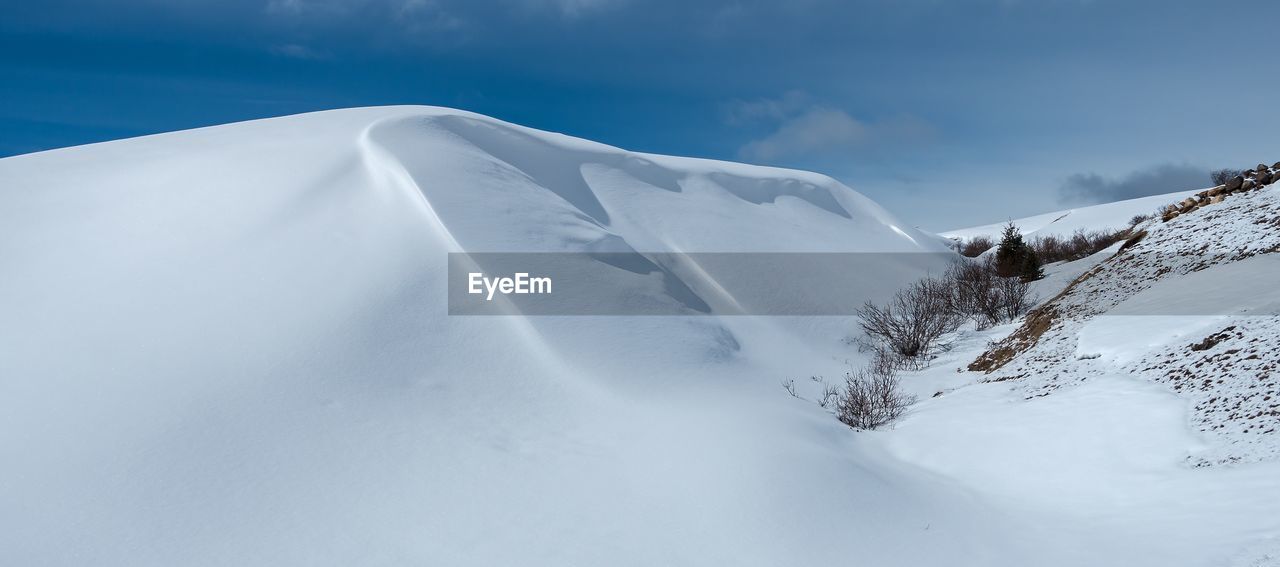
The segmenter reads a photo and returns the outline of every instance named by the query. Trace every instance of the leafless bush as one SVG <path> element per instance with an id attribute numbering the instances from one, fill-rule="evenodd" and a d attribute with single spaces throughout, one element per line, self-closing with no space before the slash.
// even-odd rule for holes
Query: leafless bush
<path id="1" fill-rule="evenodd" d="M 995 246 L 994 241 L 989 237 L 980 235 L 967 240 L 963 240 L 957 243 L 957 251 L 962 255 L 971 258 L 976 257 Z"/>
<path id="2" fill-rule="evenodd" d="M 875 429 L 891 423 L 904 415 L 910 406 L 916 401 L 915 397 L 902 391 L 896 372 L 890 367 L 874 364 L 866 368 L 856 370 L 852 368 L 847 372 L 845 386 L 836 403 L 836 415 L 841 422 L 853 428 L 866 430 Z"/>
<path id="3" fill-rule="evenodd" d="M 1063 238 L 1053 235 L 1049 235 L 1032 239 L 1029 245 L 1043 264 L 1061 261 L 1072 261 L 1083 258 L 1102 250 L 1128 237 L 1129 230 L 1099 230 L 1087 231 L 1082 229 L 1077 231 L 1067 238 Z"/>
<path id="4" fill-rule="evenodd" d="M 918 281 L 897 292 L 887 304 L 879 306 L 867 301 L 858 312 L 861 328 L 872 341 L 873 346 L 890 353 L 904 365 L 919 365 L 928 359 L 940 346 L 942 336 L 958 327 L 961 321 L 954 308 L 951 288 L 947 281 L 928 278 Z"/>
<path id="5" fill-rule="evenodd" d="M 951 267 L 944 278 L 952 284 L 954 294 L 953 307 L 961 315 L 975 321 L 979 328 L 986 328 L 998 321 L 1000 312 L 995 280 L 1000 279 L 996 274 L 993 260 L 989 257 L 986 261 L 958 262 Z"/>
<path id="6" fill-rule="evenodd" d="M 1139 214 L 1134 216 L 1130 219 L 1129 224 L 1130 229 L 1131 229 L 1144 222 L 1152 218 L 1150 214 Z"/>
<path id="7" fill-rule="evenodd" d="M 1051 263 L 1065 259 L 1072 254 L 1068 251 L 1072 246 L 1071 240 L 1060 238 L 1055 235 L 1046 235 L 1046 236 L 1035 238 L 1030 244 L 1037 252 L 1038 257 L 1042 258 L 1044 262 Z"/>
<path id="8" fill-rule="evenodd" d="M 877 372 L 891 372 L 902 369 L 917 369 L 927 365 L 930 358 L 945 346 L 943 340 L 946 334 L 956 330 L 965 320 L 972 320 L 979 329 L 1015 320 L 1029 310 L 1033 303 L 1028 280 L 1017 276 L 1001 277 L 995 258 L 988 257 L 977 260 L 963 260 L 955 263 L 939 278 L 922 279 L 897 292 L 889 302 L 882 306 L 867 302 L 858 312 L 860 326 L 866 337 L 860 342 L 875 353 L 873 365 Z"/>
<path id="9" fill-rule="evenodd" d="M 797 392 L 795 383 L 795 379 L 789 378 L 782 381 L 782 387 L 787 393 L 793 397 L 798 398 L 800 397 Z"/>
<path id="10" fill-rule="evenodd" d="M 840 398 L 841 390 L 836 386 L 823 383 L 823 390 L 817 404 L 824 409 L 832 407 Z"/>
<path id="11" fill-rule="evenodd" d="M 1031 307 L 1030 284 L 1018 277 L 1000 277 L 994 259 L 988 258 L 981 261 L 955 263 L 943 277 L 953 291 L 952 307 L 959 317 L 971 319 L 979 329 L 987 328 L 993 325 L 1013 320 L 1025 313 Z"/>
<path id="12" fill-rule="evenodd" d="M 1032 303 L 1032 298 L 1030 294 L 1030 284 L 1021 278 L 1013 277 L 1009 278 L 997 278 L 994 295 L 998 298 L 995 303 L 999 317 L 993 320 L 992 323 L 1010 322 L 1025 314 L 1030 310 Z"/>
<path id="13" fill-rule="evenodd" d="M 1212 182 L 1216 185 L 1224 185 L 1234 177 L 1243 175 L 1242 170 L 1226 168 L 1211 171 L 1210 175 Z"/>

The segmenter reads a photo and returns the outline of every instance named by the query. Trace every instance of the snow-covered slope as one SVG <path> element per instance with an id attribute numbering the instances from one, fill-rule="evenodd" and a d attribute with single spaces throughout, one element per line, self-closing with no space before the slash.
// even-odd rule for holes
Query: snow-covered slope
<path id="1" fill-rule="evenodd" d="M 1200 189 L 1151 196 L 1058 211 L 1011 220 L 1025 236 L 1069 236 L 1077 231 L 1118 230 L 1127 228 L 1134 217 L 1141 215 L 1153 215 L 1158 209 L 1196 194 Z M 997 239 L 1003 228 L 1009 221 L 1005 222 L 953 230 L 941 233 L 943 237 L 966 240 L 979 236 Z"/>
<path id="2" fill-rule="evenodd" d="M 440 108 L 400 107 L 325 112 L 113 142 L 0 160 L 0 462 L 0 565 L 335 565 L 420 563 L 446 565 L 627 565 L 831 563 L 854 552 L 879 564 L 901 556 L 930 564 L 973 550 L 970 524 L 1006 525 L 1003 513 L 898 465 L 875 460 L 844 428 L 813 407 L 779 395 L 780 375 L 812 369 L 807 358 L 834 367 L 844 320 L 786 321 L 711 317 L 450 317 L 445 312 L 447 252 L 639 250 L 686 251 L 935 251 L 943 249 L 852 190 L 816 174 L 641 154 Z M 928 522 L 939 535 L 932 546 L 908 545 Z M 816 327 L 828 342 L 810 347 L 796 335 Z M 622 283 L 646 291 L 639 275 Z M 1009 553 L 1042 553 L 1026 544 Z"/>
<path id="3" fill-rule="evenodd" d="M 1272 374 L 1280 361 L 1280 297 L 1273 282 L 1280 278 L 1280 231 L 1280 194 L 1271 188 L 1229 195 L 1225 201 L 1203 207 L 1166 222 L 1155 219 L 1135 227 L 1141 232 L 1126 246 L 1104 251 L 1107 258 L 1076 279 L 1063 293 L 1032 314 L 1024 327 L 981 357 L 975 367 L 991 371 L 990 380 L 1012 380 L 1034 397 L 1092 379 L 1131 376 L 1167 387 L 1191 404 L 1190 423 L 1211 442 L 1187 458 L 1198 465 L 1274 460 L 1280 451 L 1280 384 Z"/>
<path id="4" fill-rule="evenodd" d="M 0 549 L 0 564 L 9 565 L 1107 565 L 1211 565 L 1266 556 L 1277 523 L 1261 512 L 1273 503 L 1274 469 L 1251 469 L 1239 483 L 1215 469 L 1195 478 L 1183 464 L 1186 446 L 1197 442 L 1175 397 L 1118 383 L 1030 407 L 1001 383 L 976 385 L 942 361 L 910 385 L 928 397 L 897 431 L 852 433 L 815 404 L 783 394 L 779 379 L 814 374 L 833 378 L 860 353 L 843 342 L 853 323 L 845 317 L 466 317 L 447 314 L 448 252 L 944 252 L 939 240 L 911 229 L 859 194 L 817 174 L 636 153 L 442 108 L 394 107 L 323 112 L 0 159 Z M 701 297 L 736 300 L 734 280 L 716 268 L 618 270 L 609 281 L 617 296 L 660 303 L 674 300 L 664 277 Z M 867 270 L 888 288 L 935 268 L 926 260 L 916 272 Z M 812 398 L 821 381 L 800 380 L 798 394 Z M 1157 486 L 1129 500 L 1115 488 Z M 978 336 L 951 356 L 981 348 L 988 337 Z"/>
<path id="5" fill-rule="evenodd" d="M 1131 547 L 1151 546 L 1139 563 L 1178 565 L 1280 566 L 1280 388 L 1275 373 L 1280 364 L 1280 297 L 1273 282 L 1280 280 L 1280 195 L 1274 187 L 1234 194 L 1163 223 L 1158 217 L 1137 225 L 1131 238 L 1083 260 L 1046 266 L 1048 277 L 1036 284 L 1044 303 L 1017 324 L 960 337 L 951 352 L 909 381 L 924 399 L 884 442 L 892 454 L 990 495 L 1033 507 L 1037 504 L 1090 519 L 1093 526 L 1124 534 Z M 1144 203 L 1143 208 L 1175 204 L 1184 194 L 1172 194 L 1170 202 Z"/>

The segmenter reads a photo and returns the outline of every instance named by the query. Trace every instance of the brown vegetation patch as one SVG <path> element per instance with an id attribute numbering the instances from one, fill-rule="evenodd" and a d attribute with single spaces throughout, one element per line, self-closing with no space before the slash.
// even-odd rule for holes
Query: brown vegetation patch
<path id="1" fill-rule="evenodd" d="M 1141 230 L 1128 237 L 1118 250 L 1117 254 L 1126 250 L 1137 244 L 1147 235 L 1147 231 Z"/>
<path id="2" fill-rule="evenodd" d="M 1019 354 L 1034 346 L 1045 332 L 1050 329 L 1059 316 L 1054 305 L 1049 304 L 1031 311 L 1027 316 L 1023 325 L 1013 333 L 982 354 L 968 366 L 968 370 L 989 373 L 999 369 Z"/>
<path id="3" fill-rule="evenodd" d="M 1209 336 L 1200 342 L 1195 344 L 1190 345 L 1190 350 L 1195 351 L 1202 351 L 1207 350 L 1215 346 L 1222 341 L 1231 337 L 1230 332 L 1236 328 L 1233 325 L 1220 332 Z"/>
<path id="4" fill-rule="evenodd" d="M 990 237 L 984 236 L 976 236 L 966 241 L 961 241 L 956 243 L 957 251 L 962 255 L 971 258 L 975 258 L 995 246 L 995 242 Z"/>

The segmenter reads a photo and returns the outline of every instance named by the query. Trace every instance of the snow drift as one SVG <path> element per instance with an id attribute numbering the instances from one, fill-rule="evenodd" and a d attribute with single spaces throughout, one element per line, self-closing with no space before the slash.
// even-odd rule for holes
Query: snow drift
<path id="1" fill-rule="evenodd" d="M 462 251 L 587 251 L 603 247 L 644 251 L 936 251 L 942 248 L 852 190 L 816 174 L 641 154 L 441 108 L 402 107 L 323 112 L 73 148 L 0 160 L 0 313 L 0 455 L 0 562 L 8 564 L 523 564 L 780 564 L 804 555 L 827 563 L 852 547 L 881 541 L 880 559 L 898 555 L 920 527 L 932 521 L 941 544 L 907 554 L 938 561 L 974 544 L 960 532 L 976 512 L 964 494 L 921 492 L 913 477 L 860 463 L 852 440 L 817 410 L 779 400 L 777 380 L 797 362 L 772 353 L 818 357 L 796 335 L 834 322 L 722 321 L 715 318 L 465 318 L 445 315 L 445 254 Z M 893 515 L 850 512 L 860 509 L 901 510 Z"/>

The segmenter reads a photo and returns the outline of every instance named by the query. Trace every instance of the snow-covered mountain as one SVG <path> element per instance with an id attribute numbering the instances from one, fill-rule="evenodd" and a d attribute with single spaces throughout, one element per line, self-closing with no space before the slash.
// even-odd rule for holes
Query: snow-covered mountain
<path id="1" fill-rule="evenodd" d="M 1135 216 L 1152 216 L 1161 208 L 1194 195 L 1201 190 L 1190 190 L 1137 198 L 1045 213 L 1003 222 L 942 232 L 942 236 L 953 239 L 967 240 L 980 236 L 997 239 L 1005 225 L 1012 221 L 1024 235 L 1030 237 L 1047 236 L 1068 237 L 1077 231 L 1115 231 L 1127 228 Z"/>
<path id="2" fill-rule="evenodd" d="M 946 242 L 908 227 L 870 200 L 820 174 L 637 153 L 445 108 L 393 107 L 322 112 L 0 159 L 0 559 L 5 565 L 1162 565 L 1254 565 L 1274 554 L 1280 529 L 1280 470 L 1273 461 L 1195 469 L 1187 458 L 1218 441 L 1199 435 L 1189 401 L 1097 349 L 1098 378 L 1027 402 L 1035 386 L 1058 378 L 1005 379 L 963 368 L 1013 326 L 965 334 L 931 369 L 906 378 L 923 400 L 894 431 L 853 432 L 809 400 L 862 354 L 844 341 L 854 327 L 850 317 L 577 316 L 499 317 L 449 315 L 448 254 L 498 252 L 874 252 L 923 258 L 911 271 L 848 266 L 891 288 L 942 267 Z M 737 303 L 742 278 L 710 266 L 670 266 L 647 267 L 606 271 L 612 299 L 678 306 L 685 291 L 713 306 Z M 1150 250 L 1195 219 L 1190 213 L 1148 232 Z M 784 378 L 799 378 L 794 398 L 778 387 Z M 1242 221 L 1231 228 L 1249 234 L 1270 228 Z"/>

